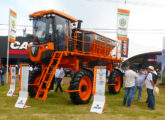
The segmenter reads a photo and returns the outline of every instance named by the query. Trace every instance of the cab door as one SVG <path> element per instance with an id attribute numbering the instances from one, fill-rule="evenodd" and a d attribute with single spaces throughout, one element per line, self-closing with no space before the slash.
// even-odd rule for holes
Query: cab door
<path id="1" fill-rule="evenodd" d="M 55 39 L 56 37 L 55 44 L 55 50 L 58 51 L 65 51 L 66 49 L 66 41 L 65 43 L 66 37 L 66 31 L 68 27 L 69 21 L 68 20 L 57 15 L 55 17 Z"/>

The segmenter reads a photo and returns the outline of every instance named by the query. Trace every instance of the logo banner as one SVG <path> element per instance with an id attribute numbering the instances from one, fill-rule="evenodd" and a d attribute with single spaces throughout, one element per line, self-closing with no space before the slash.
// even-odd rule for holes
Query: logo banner
<path id="1" fill-rule="evenodd" d="M 10 42 L 14 43 L 16 38 L 16 23 L 17 17 L 17 13 L 10 9 L 9 16 L 9 36 L 8 34 L 9 40 Z"/>
<path id="2" fill-rule="evenodd" d="M 122 41 L 121 55 L 121 57 L 128 57 L 128 53 L 129 45 L 129 39 L 125 40 L 127 41 Z"/>
<path id="3" fill-rule="evenodd" d="M 127 34 L 128 22 L 130 11 L 129 10 L 119 9 L 118 8 L 117 19 L 117 32 L 118 40 L 127 40 Z"/>
<path id="4" fill-rule="evenodd" d="M 10 88 L 7 94 L 7 96 L 14 96 L 14 94 L 16 86 L 16 69 L 15 65 L 10 65 Z"/>
<path id="5" fill-rule="evenodd" d="M 104 108 L 105 102 L 105 92 L 106 76 L 106 67 L 102 66 L 96 66 L 94 69 L 94 77 L 93 90 L 93 94 L 95 94 L 94 97 L 94 99 L 90 112 L 95 112 L 101 114 L 102 114 Z"/>
<path id="6" fill-rule="evenodd" d="M 28 83 L 29 69 L 29 65 L 23 64 L 21 64 L 20 67 L 21 67 L 20 74 L 21 74 L 20 78 L 20 82 L 19 91 L 20 89 L 19 93 L 19 97 L 15 105 L 15 107 L 20 108 L 25 108 L 30 106 L 26 106 L 26 103 L 28 99 Z"/>

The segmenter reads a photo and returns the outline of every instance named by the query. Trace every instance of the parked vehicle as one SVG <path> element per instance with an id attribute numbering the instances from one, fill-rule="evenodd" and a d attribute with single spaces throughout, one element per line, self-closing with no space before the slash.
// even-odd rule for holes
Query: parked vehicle
<path id="1" fill-rule="evenodd" d="M 28 51 L 30 60 L 37 64 L 41 64 L 41 69 L 33 70 L 29 76 L 29 95 L 37 99 L 46 100 L 49 89 L 54 75 L 59 65 L 65 68 L 72 68 L 75 72 L 70 83 L 69 88 L 65 91 L 69 93 L 71 101 L 75 104 L 81 104 L 88 103 L 90 100 L 92 95 L 93 79 L 93 72 L 94 66 L 105 66 L 109 70 L 111 74 L 109 77 L 108 84 L 109 92 L 115 94 L 119 93 L 123 82 L 122 75 L 120 70 L 115 69 L 115 66 L 122 61 L 122 58 L 117 55 L 122 52 L 117 50 L 117 41 L 111 39 L 94 32 L 90 31 L 82 30 L 81 25 L 82 21 L 75 18 L 63 12 L 55 10 L 42 10 L 44 11 L 39 11 L 29 15 L 31 20 L 33 21 L 33 28 L 34 40 L 33 44 L 28 44 Z M 77 23 L 77 27 L 73 26 L 74 23 Z"/>

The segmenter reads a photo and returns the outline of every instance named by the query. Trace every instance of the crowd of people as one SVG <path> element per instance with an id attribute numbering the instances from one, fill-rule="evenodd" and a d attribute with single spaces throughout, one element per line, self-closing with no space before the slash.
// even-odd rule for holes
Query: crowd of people
<path id="1" fill-rule="evenodd" d="M 147 70 L 145 70 L 141 68 L 139 69 L 138 73 L 137 73 L 133 71 L 133 67 L 132 66 L 128 66 L 128 70 L 125 73 L 125 93 L 123 103 L 124 106 L 126 106 L 126 103 L 129 108 L 131 106 L 131 102 L 135 99 L 135 94 L 136 96 L 137 91 L 139 91 L 138 94 L 137 101 L 140 101 L 141 99 L 143 87 L 144 84 L 144 82 L 147 90 L 147 98 L 146 102 L 149 108 L 153 110 L 155 109 L 155 97 L 153 93 L 153 91 L 156 86 L 157 79 L 158 79 L 156 71 L 155 71 L 153 66 L 149 66 Z"/>

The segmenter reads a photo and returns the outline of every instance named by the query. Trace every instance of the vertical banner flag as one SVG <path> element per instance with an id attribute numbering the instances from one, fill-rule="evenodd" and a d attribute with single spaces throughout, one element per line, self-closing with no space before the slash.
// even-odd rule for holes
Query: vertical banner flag
<path id="1" fill-rule="evenodd" d="M 8 37 L 7 52 L 7 63 L 6 61 L 7 65 L 7 69 L 9 65 L 9 42 L 15 43 L 16 35 L 16 27 L 17 13 L 10 9 L 9 12 L 9 24 Z M 8 68 L 7 70 L 6 79 L 6 83 L 8 83 Z"/>
<path id="2" fill-rule="evenodd" d="M 163 44 L 162 57 L 161 70 L 162 71 L 161 76 L 162 83 L 165 83 L 165 36 L 163 39 Z"/>
<path id="3" fill-rule="evenodd" d="M 20 89 L 19 93 L 19 97 L 15 105 L 15 107 L 20 108 L 26 108 L 31 106 L 26 106 L 26 103 L 28 99 L 28 83 L 29 69 L 29 65 L 25 64 L 21 64 L 20 67 L 21 67 L 20 74 L 21 74 L 20 78 L 19 91 Z"/>
<path id="4" fill-rule="evenodd" d="M 14 96 L 14 94 L 16 86 L 16 69 L 15 65 L 10 65 L 10 88 L 7 94 L 7 96 Z"/>
<path id="5" fill-rule="evenodd" d="M 128 22 L 130 11 L 129 10 L 119 9 L 118 8 L 117 21 L 117 32 L 118 40 L 125 40 L 126 42 L 127 38 L 127 34 Z"/>
<path id="6" fill-rule="evenodd" d="M 106 67 L 104 66 L 96 66 L 94 69 L 94 74 L 93 89 L 93 94 L 95 94 L 94 97 L 94 99 L 90 112 L 95 112 L 101 114 L 102 114 L 104 108 L 105 102 L 105 92 L 106 76 Z"/>
<path id="7" fill-rule="evenodd" d="M 9 34 L 8 38 L 9 36 L 9 41 L 14 43 L 16 38 L 16 23 L 17 17 L 17 13 L 10 9 L 9 20 Z"/>
<path id="8" fill-rule="evenodd" d="M 129 39 L 126 40 L 128 41 L 122 41 L 122 45 L 121 52 L 122 50 L 121 55 L 121 57 L 128 57 L 128 51 L 129 47 L 128 49 L 129 45 Z"/>

